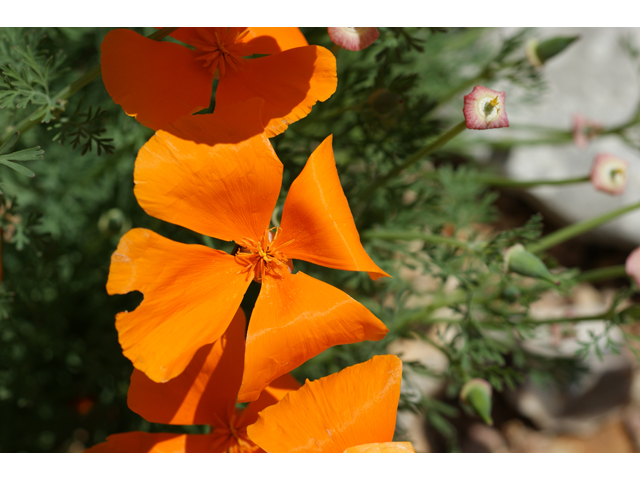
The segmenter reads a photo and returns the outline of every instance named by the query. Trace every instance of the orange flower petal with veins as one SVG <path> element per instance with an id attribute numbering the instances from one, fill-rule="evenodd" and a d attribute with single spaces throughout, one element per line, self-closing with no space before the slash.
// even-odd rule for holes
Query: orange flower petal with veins
<path id="1" fill-rule="evenodd" d="M 180 434 L 135 432 L 127 432 L 129 433 L 116 434 L 108 436 L 106 442 L 98 444 L 86 450 L 86 453 L 197 453 L 218 452 L 222 454 L 223 450 L 215 449 L 210 435 Z"/>
<path id="2" fill-rule="evenodd" d="M 239 402 L 254 401 L 270 382 L 330 347 L 337 345 L 354 343 L 366 340 L 381 340 L 388 331 L 384 324 L 362 305 L 337 288 L 301 273 L 292 274 L 285 272 L 281 279 L 267 274 L 263 279 L 261 290 L 253 311 L 247 334 L 244 375 L 238 398 Z"/>
<path id="3" fill-rule="evenodd" d="M 155 130 L 184 115 L 189 115 L 210 106 L 213 74 L 202 66 L 202 62 L 196 59 L 198 55 L 195 51 L 173 43 L 154 41 L 127 29 L 118 29 L 108 32 L 101 45 L 101 58 L 102 76 L 106 89 L 116 104 L 121 105 L 125 112 L 144 125 Z"/>
<path id="4" fill-rule="evenodd" d="M 347 448 L 344 453 L 415 453 L 413 445 L 409 442 L 388 442 L 384 443 L 375 443 L 356 446 Z"/>
<path id="5" fill-rule="evenodd" d="M 155 383 L 137 369 L 133 372 L 128 393 L 128 407 L 150 422 L 167 424 L 188 425 L 207 424 L 216 427 L 228 427 L 235 412 L 236 400 L 241 381 L 243 369 L 246 322 L 244 312 L 239 309 L 224 335 L 215 343 L 200 348 L 188 366 L 180 375 L 165 383 Z"/>
<path id="6" fill-rule="evenodd" d="M 176 123 L 167 131 L 158 131 L 139 151 L 134 171 L 135 195 L 142 208 L 150 215 L 206 235 L 228 241 L 232 240 L 239 241 L 245 237 L 259 238 L 268 226 L 279 194 L 282 178 L 282 166 L 265 134 L 258 135 L 236 144 L 217 143 L 216 134 L 207 135 L 208 126 L 213 133 L 219 125 L 206 116 L 193 116 Z M 181 138 L 190 127 L 194 127 L 192 137 L 200 143 Z M 251 116 L 247 121 L 251 125 Z"/>
<path id="7" fill-rule="evenodd" d="M 187 245 L 174 242 L 146 229 L 132 229 L 121 238 L 116 252 L 112 255 L 107 287 L 108 294 L 123 294 L 137 289 L 145 295 L 144 301 L 132 312 L 122 312 L 116 315 L 116 326 L 124 355 L 131 360 L 134 366 L 156 382 L 166 382 L 183 372 L 199 348 L 216 341 L 222 336 L 236 313 L 251 280 L 233 256 L 201 245 Z"/>
<path id="8" fill-rule="evenodd" d="M 402 377 L 402 361 L 394 355 L 374 356 L 370 361 L 347 368 L 337 373 L 306 384 L 298 390 L 290 393 L 279 403 L 265 409 L 260 413 L 258 421 L 246 429 L 250 438 L 267 452 L 343 452 L 348 448 L 366 444 L 391 442 L 393 438 Z"/>
<path id="9" fill-rule="evenodd" d="M 254 97 L 261 97 L 266 101 L 261 116 L 268 136 L 272 137 L 284 131 L 292 123 L 306 116 L 317 101 L 323 101 L 329 98 L 337 89 L 336 59 L 327 49 L 317 46 L 307 46 L 287 50 L 282 53 L 248 60 L 244 69 L 236 71 L 228 71 L 224 77 L 220 79 L 216 93 L 216 112 L 223 115 L 232 110 L 235 104 Z"/>
<path id="10" fill-rule="evenodd" d="M 288 193 L 283 210 L 281 226 L 282 231 L 276 242 L 276 247 L 294 239 L 291 243 L 281 249 L 288 257 L 307 261 L 330 268 L 353 271 L 367 271 L 373 280 L 388 275 L 373 262 L 362 246 L 348 203 L 341 186 L 332 149 L 332 136 L 328 136 L 309 158 L 303 170 L 293 183 Z"/>

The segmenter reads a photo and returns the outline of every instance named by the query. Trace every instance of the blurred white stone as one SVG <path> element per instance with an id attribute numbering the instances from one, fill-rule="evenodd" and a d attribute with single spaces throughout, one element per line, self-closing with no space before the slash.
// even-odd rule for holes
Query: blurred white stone
<path id="1" fill-rule="evenodd" d="M 540 39 L 578 34 L 582 37 L 542 67 L 548 88 L 537 103 L 529 104 L 519 101 L 523 92 L 508 85 L 490 84 L 486 86 L 507 91 L 506 107 L 511 128 L 491 131 L 464 132 L 470 138 L 509 138 L 529 132 L 518 129 L 518 125 L 536 125 L 571 130 L 574 113 L 578 113 L 608 128 L 623 124 L 634 116 L 640 97 L 640 75 L 635 64 L 620 46 L 621 36 L 629 36 L 636 45 L 640 45 L 640 29 L 624 28 L 537 28 L 533 35 Z M 546 186 L 528 190 L 544 212 L 568 223 L 574 223 L 640 201 L 640 152 L 626 144 L 617 136 L 596 137 L 583 151 L 572 143 L 540 146 L 524 146 L 513 148 L 504 168 L 504 173 L 516 180 L 560 179 L 588 175 L 595 156 L 599 153 L 610 153 L 628 161 L 629 165 L 627 190 L 620 196 L 612 196 L 597 191 L 589 184 L 562 186 Z M 640 245 L 640 211 L 633 211 L 593 231 L 590 239 L 603 243 L 617 243 L 627 247 Z M 497 32 L 501 37 L 516 30 L 510 29 Z"/>

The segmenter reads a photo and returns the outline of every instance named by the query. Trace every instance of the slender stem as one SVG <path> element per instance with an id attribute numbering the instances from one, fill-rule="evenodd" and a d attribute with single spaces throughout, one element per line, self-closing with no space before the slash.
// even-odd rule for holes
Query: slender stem
<path id="1" fill-rule="evenodd" d="M 404 170 L 411 166 L 424 157 L 430 154 L 447 143 L 459 133 L 466 129 L 466 122 L 463 120 L 441 135 L 432 142 L 417 151 L 404 161 L 402 164 L 398 165 L 385 175 L 379 178 L 367 189 L 360 195 L 363 202 L 369 199 L 376 189 L 384 185 Z"/>
<path id="2" fill-rule="evenodd" d="M 627 276 L 625 265 L 617 265 L 615 266 L 604 267 L 584 272 L 583 272 L 576 277 L 577 282 L 592 282 Z"/>
<path id="3" fill-rule="evenodd" d="M 367 239 L 398 240 L 404 241 L 421 240 L 431 243 L 443 244 L 476 251 L 477 247 L 475 244 L 466 242 L 452 237 L 447 237 L 439 235 L 408 231 L 382 230 L 371 230 L 364 232 L 363 237 Z"/>
<path id="4" fill-rule="evenodd" d="M 518 325 L 529 325 L 533 326 L 568 323 L 575 323 L 585 321 L 590 321 L 607 319 L 611 316 L 611 311 L 605 311 L 600 314 L 587 316 L 571 317 L 563 317 L 551 319 L 540 319 L 527 318 L 511 323 Z M 460 323 L 463 319 L 441 318 L 431 318 L 427 320 L 421 320 L 420 323 L 427 324 L 455 324 Z M 510 324 L 506 322 L 485 322 L 479 321 L 478 324 L 484 326 L 499 327 Z"/>
<path id="5" fill-rule="evenodd" d="M 559 180 L 544 180 L 518 181 L 499 176 L 483 174 L 481 174 L 477 177 L 480 182 L 490 186 L 496 186 L 514 188 L 528 188 L 546 185 L 563 185 L 583 183 L 591 181 L 589 176 L 584 176 Z"/>
<path id="6" fill-rule="evenodd" d="M 640 202 L 615 210 L 594 218 L 570 225 L 544 237 L 537 243 L 527 248 L 530 252 L 536 254 L 597 227 L 635 209 L 640 208 Z"/>
<path id="7" fill-rule="evenodd" d="M 101 76 L 101 67 L 98 65 L 90 70 L 79 79 L 68 85 L 57 93 L 53 98 L 53 103 L 63 104 L 61 102 L 67 99 L 97 78 Z M 7 128 L 5 134 L 0 139 L 0 144 L 4 143 L 16 130 L 23 133 L 39 123 L 45 115 L 48 105 L 42 106 L 32 115 L 23 120 L 15 127 L 11 126 Z M 147 38 L 154 40 L 160 40 L 175 31 L 178 27 L 166 27 L 152 33 Z"/>

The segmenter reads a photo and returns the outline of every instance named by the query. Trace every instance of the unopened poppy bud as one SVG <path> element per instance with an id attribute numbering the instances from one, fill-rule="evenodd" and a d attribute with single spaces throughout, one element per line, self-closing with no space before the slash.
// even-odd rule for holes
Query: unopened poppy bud
<path id="1" fill-rule="evenodd" d="M 628 257 L 625 263 L 625 271 L 636 283 L 640 288 L 640 247 L 634 249 Z"/>
<path id="2" fill-rule="evenodd" d="M 488 425 L 493 425 L 493 421 L 491 417 L 492 401 L 492 387 L 485 379 L 475 378 L 465 383 L 460 392 L 460 398 L 463 403 L 471 407 L 474 412 Z"/>
<path id="3" fill-rule="evenodd" d="M 329 37 L 333 43 L 347 50 L 354 51 L 359 51 L 369 46 L 379 37 L 379 33 L 376 27 L 328 27 Z"/>
<path id="4" fill-rule="evenodd" d="M 560 285 L 560 281 L 555 278 L 549 271 L 544 263 L 535 255 L 527 250 L 520 244 L 516 244 L 508 249 L 505 253 L 504 257 L 505 261 L 505 271 L 517 273 L 524 276 L 541 279 L 545 280 L 555 285 Z"/>
<path id="5" fill-rule="evenodd" d="M 473 91 L 469 94 L 464 96 L 464 105 L 463 112 L 467 128 L 472 129 L 486 129 L 508 127 L 509 123 L 507 117 L 505 107 L 505 92 L 498 92 L 479 85 L 474 87 Z"/>
<path id="6" fill-rule="evenodd" d="M 570 37 L 554 37 L 540 42 L 534 39 L 529 42 L 526 47 L 526 55 L 529 61 L 533 66 L 538 67 L 542 66 L 551 58 L 562 52 L 564 50 L 576 40 L 580 37 L 578 36 L 572 36 Z"/>
<path id="7" fill-rule="evenodd" d="M 573 141 L 578 148 L 584 148 L 588 145 L 589 141 L 603 131 L 603 126 L 578 114 L 575 114 L 573 118 Z"/>
<path id="8" fill-rule="evenodd" d="M 515 302 L 521 295 L 521 293 L 519 289 L 514 285 L 507 285 L 509 286 L 505 287 L 502 293 L 502 297 L 506 300 L 510 302 Z"/>
<path id="9" fill-rule="evenodd" d="M 599 154 L 595 158 L 590 177 L 592 185 L 599 190 L 612 195 L 617 195 L 623 193 L 626 187 L 628 162 L 609 154 Z"/>
<path id="10" fill-rule="evenodd" d="M 131 227 L 131 222 L 119 208 L 113 208 L 102 214 L 98 222 L 98 227 L 101 233 L 108 236 L 122 234 L 129 230 Z"/>

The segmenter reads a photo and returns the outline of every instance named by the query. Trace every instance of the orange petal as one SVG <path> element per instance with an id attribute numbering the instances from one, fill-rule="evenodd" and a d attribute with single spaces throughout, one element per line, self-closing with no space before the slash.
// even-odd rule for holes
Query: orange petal
<path id="1" fill-rule="evenodd" d="M 343 453 L 415 453 L 415 450 L 411 442 L 388 442 L 384 443 L 374 443 L 356 446 L 347 448 Z"/>
<path id="2" fill-rule="evenodd" d="M 390 442 L 393 438 L 402 377 L 402 362 L 396 355 L 373 356 L 369 361 L 347 368 L 337 373 L 306 384 L 297 391 L 289 393 L 281 402 L 262 411 L 257 422 L 247 428 L 248 435 L 255 443 L 268 452 L 344 452 L 347 448 L 370 443 Z"/>
<path id="3" fill-rule="evenodd" d="M 212 441 L 211 436 L 207 435 L 133 432 L 109 435 L 106 442 L 98 444 L 86 450 L 85 453 L 206 453 L 212 451 Z"/>
<path id="4" fill-rule="evenodd" d="M 245 237 L 256 239 L 261 237 L 268 225 L 279 194 L 282 178 L 282 165 L 265 135 L 258 135 L 236 144 L 216 144 L 212 146 L 180 138 L 181 132 L 191 126 L 197 128 L 202 133 L 193 133 L 193 137 L 200 139 L 206 135 L 206 128 L 213 130 L 218 126 L 218 120 L 201 115 L 178 122 L 169 129 L 172 133 L 159 130 L 139 151 L 134 172 L 135 194 L 142 208 L 149 214 L 161 219 L 222 240 L 240 240 Z M 207 137 L 211 141 L 215 140 L 215 133 Z"/>
<path id="5" fill-rule="evenodd" d="M 116 317 L 116 326 L 124 355 L 132 361 L 134 366 L 156 382 L 165 382 L 177 376 L 184 371 L 198 349 L 219 339 L 223 334 L 236 313 L 250 280 L 232 255 L 199 245 L 186 245 L 171 241 L 147 229 L 132 229 L 122 237 L 116 251 L 112 256 L 107 287 L 108 294 L 123 294 L 135 290 L 141 291 L 146 297 L 133 312 L 121 312 Z"/>
<path id="6" fill-rule="evenodd" d="M 182 425 L 205 424 L 217 427 L 228 427 L 235 412 L 236 400 L 242 377 L 244 357 L 246 322 L 244 312 L 239 309 L 225 334 L 215 343 L 200 348 L 186 369 L 180 375 L 165 383 L 155 383 L 137 369 L 133 372 L 128 393 L 128 407 L 150 422 Z"/>
<path id="7" fill-rule="evenodd" d="M 246 342 L 245 367 L 238 400 L 242 402 L 255 400 L 266 386 L 275 379 L 299 366 L 304 362 L 332 346 L 384 338 L 388 330 L 381 321 L 359 303 L 343 292 L 330 285 L 308 276 L 301 272 L 292 275 L 287 272 L 280 278 L 264 275 L 261 290 L 250 320 Z"/>
<path id="8" fill-rule="evenodd" d="M 276 247 L 292 240 L 294 241 L 281 250 L 289 257 L 307 261 L 335 269 L 368 272 L 373 280 L 388 275 L 373 262 L 362 246 L 348 203 L 341 186 L 332 149 L 332 136 L 328 136 L 309 158 L 303 170 L 293 183 L 289 191 L 283 210 L 281 226 L 282 230 L 277 239 Z"/>
<path id="9" fill-rule="evenodd" d="M 274 54 L 297 47 L 308 46 L 308 43 L 299 28 L 295 27 L 249 27 L 250 34 L 247 37 L 249 50 L 256 54 Z"/>
<path id="10" fill-rule="evenodd" d="M 306 46 L 288 50 L 277 54 L 248 60 L 245 68 L 237 71 L 228 71 L 218 84 L 216 95 L 216 111 L 225 114 L 233 109 L 235 103 L 254 97 L 264 98 L 263 122 L 267 127 L 266 133 L 271 137 L 283 132 L 290 124 L 306 116 L 316 102 L 328 99 L 335 91 L 337 86 L 336 65 L 335 57 L 327 49 L 317 46 Z"/>
<path id="11" fill-rule="evenodd" d="M 258 413 L 268 406 L 275 404 L 283 398 L 288 392 L 297 390 L 302 385 L 290 374 L 285 374 L 272 382 L 262 392 L 257 400 L 249 403 L 242 413 L 238 421 L 238 427 L 247 426 L 255 422 L 258 417 Z"/>
<path id="12" fill-rule="evenodd" d="M 139 122 L 148 127 L 157 130 L 167 123 L 208 107 L 211 101 L 213 74 L 198 60 L 196 52 L 177 44 L 151 40 L 127 29 L 118 29 L 108 32 L 101 45 L 101 59 L 102 77 L 106 88 L 115 103 L 120 104 L 127 114 L 135 117 Z"/>

